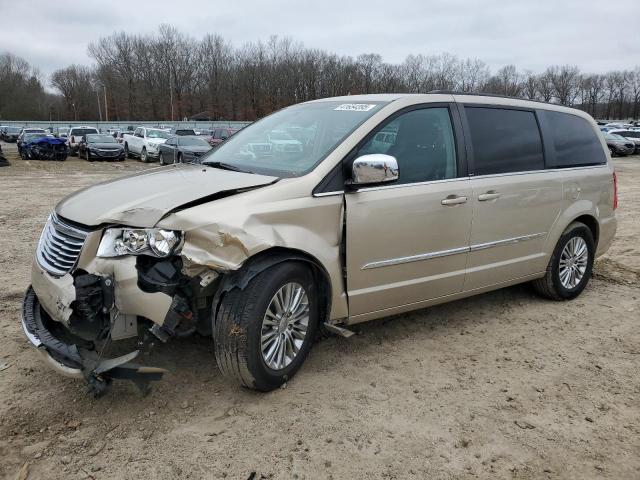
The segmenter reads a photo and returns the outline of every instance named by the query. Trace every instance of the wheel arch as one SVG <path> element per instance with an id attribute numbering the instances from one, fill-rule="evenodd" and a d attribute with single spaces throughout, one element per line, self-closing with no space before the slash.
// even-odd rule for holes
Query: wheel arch
<path id="1" fill-rule="evenodd" d="M 317 258 L 304 251 L 291 248 L 275 246 L 262 251 L 247 259 L 239 269 L 225 274 L 212 302 L 212 319 L 215 321 L 221 302 L 225 294 L 235 288 L 243 290 L 255 276 L 273 266 L 288 261 L 296 261 L 305 263 L 309 266 L 318 285 L 323 310 L 320 313 L 321 323 L 327 321 L 331 312 L 332 296 L 332 289 L 331 278 L 327 270 Z"/>
<path id="2" fill-rule="evenodd" d="M 567 226 L 575 222 L 580 222 L 586 225 L 590 230 L 592 234 L 594 241 L 594 246 L 597 248 L 600 230 L 599 222 L 593 215 L 587 214 L 583 214 L 573 219 Z"/>

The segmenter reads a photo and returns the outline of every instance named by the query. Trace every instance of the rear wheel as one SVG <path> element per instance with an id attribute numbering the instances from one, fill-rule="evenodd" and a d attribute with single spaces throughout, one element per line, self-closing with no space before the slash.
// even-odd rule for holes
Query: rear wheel
<path id="1" fill-rule="evenodd" d="M 575 298 L 584 290 L 591 276 L 595 254 L 595 244 L 592 232 L 584 223 L 574 222 L 568 227 L 560 238 L 555 248 L 544 277 L 533 282 L 534 289 L 542 296 L 555 300 L 566 300 Z"/>
<path id="2" fill-rule="evenodd" d="M 166 165 L 165 164 L 164 160 L 164 156 L 162 152 L 160 152 L 159 155 L 159 164 L 162 166 Z"/>
<path id="3" fill-rule="evenodd" d="M 610 152 L 611 157 L 613 157 L 615 155 L 615 151 L 613 147 L 610 146 L 608 147 Z"/>
<path id="4" fill-rule="evenodd" d="M 310 271 L 304 264 L 297 262 L 286 262 L 274 266 L 253 278 L 243 290 L 235 288 L 226 294 L 221 302 L 213 326 L 216 358 L 219 368 L 225 376 L 233 378 L 243 386 L 263 391 L 269 391 L 279 387 L 294 375 L 307 357 L 317 330 L 320 313 L 319 297 Z"/>

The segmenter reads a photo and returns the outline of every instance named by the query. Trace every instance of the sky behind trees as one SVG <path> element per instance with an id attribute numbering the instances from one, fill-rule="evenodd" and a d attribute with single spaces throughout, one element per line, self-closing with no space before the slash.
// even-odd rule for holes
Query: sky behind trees
<path id="1" fill-rule="evenodd" d="M 89 43 L 117 31 L 138 35 L 156 33 L 158 24 L 167 23 L 199 39 L 207 33 L 218 34 L 236 46 L 265 39 L 272 35 L 295 38 L 309 48 L 316 48 L 351 56 L 372 52 L 380 54 L 385 62 L 400 63 L 409 54 L 427 55 L 447 52 L 462 58 L 481 58 L 493 70 L 512 63 L 522 70 L 540 71 L 553 64 L 572 64 L 584 71 L 598 73 L 627 68 L 627 64 L 640 57 L 640 2 L 636 0 L 534 0 L 375 0 L 306 2 L 298 0 L 238 0 L 231 2 L 156 0 L 139 0 L 135 2 L 107 2 L 100 0 L 59 0 L 53 3 L 48 0 L 0 0 L 2 27 L 0 31 L 0 48 L 22 57 L 46 75 L 69 64 L 87 64 L 91 62 L 87 49 Z"/>

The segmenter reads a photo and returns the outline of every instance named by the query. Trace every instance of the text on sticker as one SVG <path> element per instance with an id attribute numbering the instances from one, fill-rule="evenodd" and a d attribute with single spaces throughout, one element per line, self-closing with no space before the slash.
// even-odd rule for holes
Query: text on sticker
<path id="1" fill-rule="evenodd" d="M 377 106 L 374 104 L 342 104 L 337 107 L 333 110 L 340 111 L 354 111 L 365 112 L 371 110 Z"/>

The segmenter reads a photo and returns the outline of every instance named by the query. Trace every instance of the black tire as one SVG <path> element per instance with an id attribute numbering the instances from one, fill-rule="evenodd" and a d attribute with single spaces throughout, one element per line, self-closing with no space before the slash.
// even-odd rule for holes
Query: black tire
<path id="1" fill-rule="evenodd" d="M 308 355 L 317 331 L 320 314 L 319 295 L 313 279 L 312 273 L 307 266 L 299 262 L 285 262 L 276 265 L 262 272 L 252 279 L 244 289 L 235 288 L 225 295 L 219 305 L 218 312 L 213 325 L 215 354 L 218 366 L 224 375 L 237 381 L 243 386 L 266 392 L 277 388 L 293 377 Z M 298 353 L 287 366 L 279 370 L 273 370 L 265 363 L 261 349 L 261 334 L 263 317 L 276 292 L 283 286 L 291 282 L 295 282 L 302 286 L 307 294 L 309 305 L 309 322 L 306 335 Z"/>
<path id="2" fill-rule="evenodd" d="M 560 238 L 555 248 L 546 270 L 545 276 L 532 282 L 533 286 L 537 293 L 544 297 L 554 300 L 560 301 L 569 300 L 575 298 L 585 289 L 592 274 L 593 264 L 595 256 L 595 243 L 591 229 L 584 224 L 579 222 L 574 222 L 569 225 Z M 570 240 L 577 236 L 582 237 L 587 245 L 588 257 L 585 273 L 577 285 L 572 288 L 566 288 L 562 283 L 560 279 L 560 263 L 561 255 L 563 250 Z"/>
<path id="3" fill-rule="evenodd" d="M 615 156 L 615 149 L 613 147 L 609 147 L 610 155 L 611 157 Z"/>
<path id="4" fill-rule="evenodd" d="M 132 158 L 130 152 L 128 148 L 128 144 L 126 142 L 124 145 L 124 154 L 125 158 L 129 158 L 130 159 Z"/>
<path id="5" fill-rule="evenodd" d="M 177 159 L 177 163 L 183 163 L 183 157 L 182 153 L 178 153 Z"/>
<path id="6" fill-rule="evenodd" d="M 162 152 L 160 152 L 159 155 L 159 165 L 164 166 L 165 164 L 164 160 L 164 156 Z"/>

